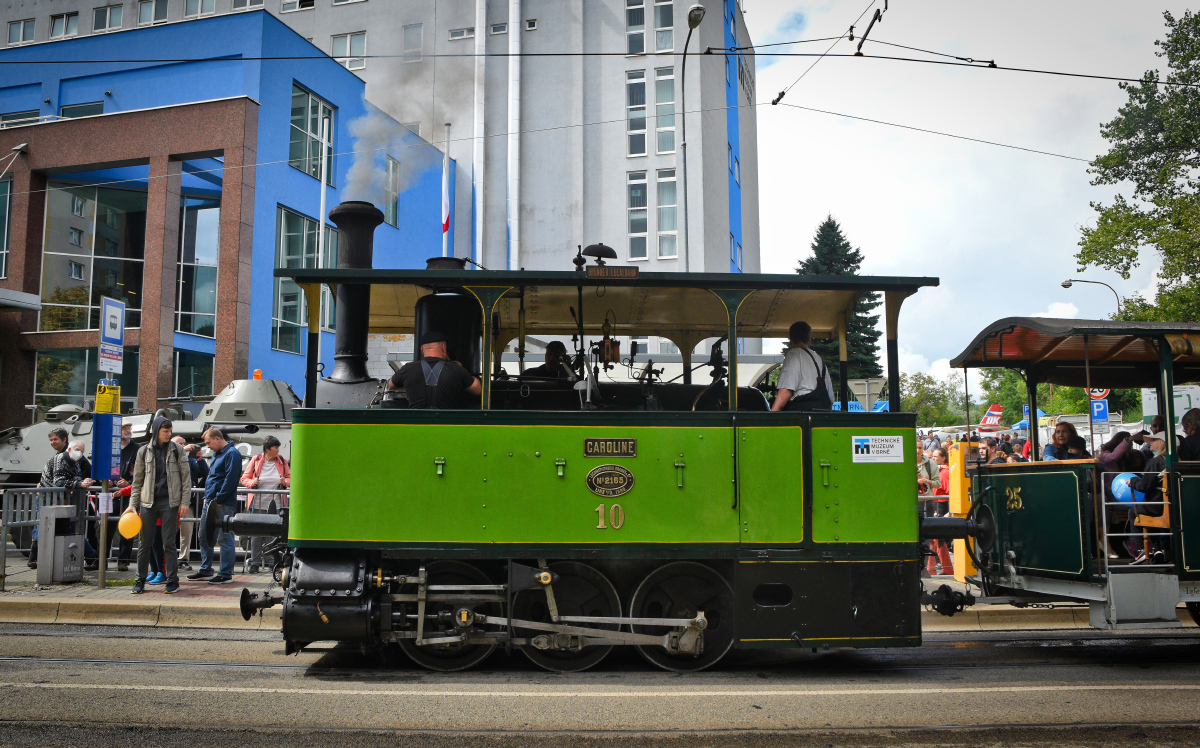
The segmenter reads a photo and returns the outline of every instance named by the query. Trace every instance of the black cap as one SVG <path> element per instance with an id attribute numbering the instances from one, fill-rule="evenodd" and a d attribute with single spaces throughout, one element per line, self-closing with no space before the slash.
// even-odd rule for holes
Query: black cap
<path id="1" fill-rule="evenodd" d="M 436 331 L 428 331 L 422 335 L 420 345 L 424 346 L 437 343 L 443 343 L 447 342 L 447 338 L 443 333 Z"/>
<path id="2" fill-rule="evenodd" d="M 547 344 L 546 349 L 547 352 L 557 352 L 561 354 L 565 354 L 567 349 L 563 341 L 553 340 Z"/>

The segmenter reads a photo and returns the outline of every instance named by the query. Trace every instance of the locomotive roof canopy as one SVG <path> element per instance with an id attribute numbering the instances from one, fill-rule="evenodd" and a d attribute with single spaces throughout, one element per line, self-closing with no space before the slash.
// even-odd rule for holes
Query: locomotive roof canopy
<path id="1" fill-rule="evenodd" d="M 436 290 L 466 289 L 478 296 L 504 292 L 495 308 L 500 317 L 500 333 L 516 336 L 522 293 L 526 312 L 527 334 L 570 335 L 578 330 L 570 309 L 578 306 L 578 287 L 583 286 L 583 310 L 585 334 L 598 335 L 607 317 L 613 335 L 656 335 L 675 340 L 719 337 L 729 332 L 724 292 L 750 292 L 736 309 L 739 337 L 785 337 L 792 322 L 807 321 L 819 337 L 836 335 L 840 313 L 850 310 L 860 297 L 871 292 L 895 293 L 897 302 L 922 287 L 939 285 L 937 277 L 805 276 L 790 274 L 714 274 L 640 273 L 637 278 L 592 278 L 578 272 L 543 271 L 276 269 L 275 276 L 292 278 L 299 284 L 371 284 L 370 325 L 371 333 L 410 334 L 414 332 L 416 300 Z"/>
<path id="2" fill-rule="evenodd" d="M 1036 381 L 1071 386 L 1086 386 L 1084 339 L 1086 335 L 1092 387 L 1109 388 L 1157 387 L 1160 380 L 1160 345 L 1171 347 L 1174 382 L 1185 383 L 1200 380 L 1200 324 L 1063 319 L 1032 317 L 1011 317 L 997 320 L 980 332 L 964 351 L 950 362 L 953 367 L 1022 369 L 1030 372 Z"/>

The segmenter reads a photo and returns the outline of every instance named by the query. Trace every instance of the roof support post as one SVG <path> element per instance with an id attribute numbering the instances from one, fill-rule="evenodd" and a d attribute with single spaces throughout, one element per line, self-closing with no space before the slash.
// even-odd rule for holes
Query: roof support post
<path id="1" fill-rule="evenodd" d="M 320 349 L 320 313 L 321 285 L 316 283 L 297 283 L 304 293 L 308 316 L 304 408 L 317 408 L 317 387 Z M 336 288 L 331 296 L 336 295 Z"/>
<path id="2" fill-rule="evenodd" d="M 1159 412 L 1163 416 L 1166 433 L 1167 450 L 1165 455 L 1166 469 L 1170 471 L 1176 458 L 1176 445 L 1175 420 L 1173 398 L 1173 363 L 1173 351 L 1169 341 L 1164 337 L 1159 339 L 1160 369 L 1159 404 Z"/>
<path id="3" fill-rule="evenodd" d="M 712 293 L 720 298 L 726 307 L 728 324 L 727 343 L 729 352 L 728 357 L 729 411 L 737 411 L 737 314 L 740 307 L 745 300 L 756 292 L 752 289 L 709 289 Z"/>
<path id="4" fill-rule="evenodd" d="M 838 328 L 839 350 L 839 393 L 838 397 L 842 413 L 848 412 L 849 391 L 848 380 L 848 318 L 849 312 L 843 311 L 840 315 Z M 871 404 L 867 402 L 868 410 Z"/>
<path id="5" fill-rule="evenodd" d="M 1037 384 L 1033 369 L 1025 369 L 1025 376 L 1030 414 L 1029 418 L 1031 449 L 1030 455 L 1031 461 L 1039 461 L 1041 456 L 1038 438 L 1039 428 L 1037 404 Z"/>
<path id="6" fill-rule="evenodd" d="M 490 398 L 492 386 L 492 370 L 495 353 L 493 349 L 494 328 L 493 319 L 498 301 L 512 288 L 507 286 L 502 287 L 488 286 L 465 286 L 466 290 L 474 295 L 480 303 L 484 317 L 483 334 L 483 339 L 481 347 L 481 383 L 482 387 L 481 402 L 481 410 L 490 410 Z"/>
<path id="7" fill-rule="evenodd" d="M 884 293 L 885 299 L 885 323 L 886 351 L 888 372 L 889 412 L 900 412 L 901 406 L 897 335 L 898 317 L 903 300 L 914 291 L 888 291 Z M 968 411 L 968 426 L 970 420 Z"/>

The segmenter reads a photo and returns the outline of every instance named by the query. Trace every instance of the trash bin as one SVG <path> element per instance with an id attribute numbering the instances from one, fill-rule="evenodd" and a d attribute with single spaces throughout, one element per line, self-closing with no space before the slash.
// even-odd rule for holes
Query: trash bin
<path id="1" fill-rule="evenodd" d="M 39 530 L 37 583 L 43 585 L 78 581 L 82 579 L 84 558 L 84 537 L 72 528 L 80 526 L 77 506 L 41 506 L 39 517 Z"/>

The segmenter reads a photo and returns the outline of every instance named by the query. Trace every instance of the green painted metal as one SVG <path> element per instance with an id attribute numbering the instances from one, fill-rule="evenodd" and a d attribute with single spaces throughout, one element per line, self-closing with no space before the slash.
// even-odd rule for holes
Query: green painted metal
<path id="1" fill-rule="evenodd" d="M 1059 467 L 1050 462 L 1024 464 L 1017 467 L 979 471 L 976 477 L 976 496 L 989 503 L 995 514 L 998 528 L 997 544 L 992 556 L 1005 564 L 1010 562 L 1009 552 L 1014 553 L 1011 562 L 1020 573 L 1086 579 L 1090 576 L 1090 541 L 1087 535 L 1088 519 L 1084 498 L 1091 465 L 1066 465 Z"/>
<path id="2" fill-rule="evenodd" d="M 794 544 L 804 540 L 803 488 L 804 483 L 803 428 L 797 425 L 769 427 L 755 426 L 737 428 L 738 477 L 742 542 Z"/>
<path id="3" fill-rule="evenodd" d="M 1179 543 L 1181 550 L 1180 565 L 1183 572 L 1182 577 L 1190 579 L 1200 578 L 1200 474 L 1178 475 L 1178 499 L 1176 503 L 1179 513 L 1178 523 Z"/>
<path id="4" fill-rule="evenodd" d="M 818 543 L 917 542 L 919 532 L 914 433 L 911 429 L 850 426 L 812 428 L 813 494 L 813 540 Z M 903 438 L 903 457 L 901 462 L 854 463 L 852 437 L 898 436 Z M 823 461 L 829 463 L 827 468 L 822 467 Z"/>
<path id="5" fill-rule="evenodd" d="M 689 544 L 737 544 L 739 515 L 734 508 L 733 429 L 726 416 L 726 427 L 702 428 L 653 426 L 386 424 L 294 424 L 292 450 L 294 465 L 289 535 L 295 544 L 341 542 L 348 545 L 403 546 L 414 544 L 596 544 L 657 543 L 685 546 Z M 591 492 L 585 482 L 590 470 L 604 464 L 622 465 L 634 474 L 633 488 L 623 495 L 607 497 Z M 600 459 L 583 457 L 584 438 L 637 438 L 638 457 Z M 683 487 L 678 486 L 676 460 L 685 460 Z M 561 478 L 556 461 L 565 461 Z"/>

